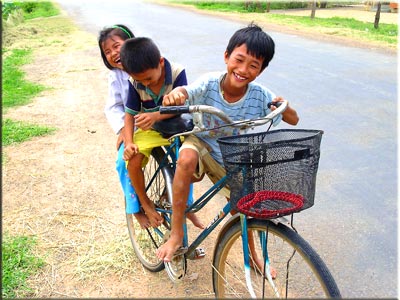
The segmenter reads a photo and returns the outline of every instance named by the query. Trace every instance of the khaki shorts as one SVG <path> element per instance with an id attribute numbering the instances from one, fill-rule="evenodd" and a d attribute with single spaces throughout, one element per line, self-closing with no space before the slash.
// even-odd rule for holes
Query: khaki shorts
<path id="1" fill-rule="evenodd" d="M 180 151 L 184 149 L 192 149 L 196 151 L 199 155 L 199 159 L 197 169 L 195 174 L 192 175 L 197 178 L 201 178 L 205 173 L 214 184 L 226 175 L 226 171 L 218 162 L 214 160 L 210 154 L 211 150 L 209 146 L 194 135 L 191 135 L 187 137 L 186 136 L 184 142 L 180 148 Z M 230 192 L 228 188 L 225 187 L 218 192 L 229 199 L 230 196 Z"/>

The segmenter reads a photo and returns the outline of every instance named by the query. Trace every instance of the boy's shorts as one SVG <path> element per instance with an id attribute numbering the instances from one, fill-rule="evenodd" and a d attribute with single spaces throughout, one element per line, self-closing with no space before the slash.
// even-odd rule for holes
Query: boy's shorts
<path id="1" fill-rule="evenodd" d="M 137 129 L 134 134 L 134 143 L 139 147 L 139 152 L 145 156 L 142 162 L 142 167 L 145 167 L 147 163 L 153 149 L 160 146 L 164 146 L 172 144 L 168 139 L 162 137 L 160 133 L 156 131 L 151 129 L 146 131 L 139 129 Z M 128 167 L 128 160 L 126 164 Z"/>
<path id="2" fill-rule="evenodd" d="M 202 141 L 194 135 L 190 135 L 185 138 L 184 142 L 180 148 L 180 151 L 184 149 L 190 149 L 194 150 L 198 153 L 199 159 L 196 172 L 193 176 L 199 179 L 205 174 L 207 175 L 214 184 L 219 180 L 227 174 L 223 166 L 221 166 L 218 162 L 214 160 L 210 153 L 212 150 L 206 143 Z M 228 198 L 230 197 L 230 192 L 228 188 L 224 187 L 219 193 Z"/>

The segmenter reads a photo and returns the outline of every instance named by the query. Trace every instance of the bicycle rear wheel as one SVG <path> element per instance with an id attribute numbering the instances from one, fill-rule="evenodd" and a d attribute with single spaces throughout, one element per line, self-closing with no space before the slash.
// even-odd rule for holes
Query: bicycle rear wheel
<path id="1" fill-rule="evenodd" d="M 272 280 L 276 288 L 275 290 L 265 277 L 264 279 L 261 272 L 252 267 L 250 271 L 251 282 L 257 299 L 278 298 L 329 298 L 333 297 L 340 298 L 340 293 L 333 278 L 325 264 L 318 255 L 300 235 L 282 224 L 277 225 L 270 221 L 254 219 L 248 219 L 248 232 L 253 235 L 258 258 L 263 258 L 262 243 L 266 244 L 270 266 L 276 270 L 276 278 Z M 245 276 L 240 222 L 237 222 L 227 230 L 219 242 L 214 254 L 213 267 L 213 285 L 216 298 L 252 298 L 247 288 Z M 250 257 L 251 265 L 256 265 Z"/>
<path id="2" fill-rule="evenodd" d="M 156 257 L 156 250 L 164 241 L 164 235 L 171 229 L 167 220 L 162 225 L 156 228 L 151 228 L 143 229 L 137 221 L 133 214 L 126 214 L 127 223 L 129 234 L 134 251 L 140 261 L 145 268 L 152 272 L 158 272 L 164 269 L 164 262 Z M 170 182 L 170 178 L 172 178 L 172 171 L 168 166 L 164 166 L 161 168 L 161 172 L 156 173 L 164 156 L 164 150 L 160 147 L 154 149 L 144 170 L 145 182 L 150 185 L 146 187 L 148 197 L 153 201 L 156 207 L 162 207 L 170 205 L 171 202 L 168 195 L 171 195 L 172 188 Z M 166 215 L 162 217 L 166 220 Z"/>

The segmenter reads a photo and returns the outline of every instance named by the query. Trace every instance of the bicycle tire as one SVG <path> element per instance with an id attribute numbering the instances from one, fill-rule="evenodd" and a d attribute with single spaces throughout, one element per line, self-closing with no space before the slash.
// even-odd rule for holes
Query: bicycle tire
<path id="1" fill-rule="evenodd" d="M 127 225 L 130 238 L 135 254 L 143 266 L 148 270 L 152 272 L 159 272 L 165 268 L 163 260 L 159 260 L 156 255 L 156 250 L 164 241 L 164 236 L 170 229 L 169 223 L 166 220 L 160 227 L 152 228 L 142 229 L 133 214 L 126 214 Z M 146 188 L 148 197 L 153 201 L 156 207 L 160 207 L 164 203 L 170 204 L 171 203 L 169 195 L 172 193 L 172 187 L 169 178 L 173 178 L 172 171 L 168 166 L 164 166 L 151 185 Z M 165 153 L 161 146 L 153 149 L 148 162 L 144 170 L 145 182 L 150 182 L 150 178 L 152 178 L 156 170 L 159 166 L 164 156 Z M 159 200 L 163 197 L 163 203 Z"/>
<path id="2" fill-rule="evenodd" d="M 267 220 L 248 219 L 248 232 L 264 233 L 268 238 L 267 246 L 270 265 L 278 273 L 273 281 L 280 295 L 276 294 L 268 282 L 255 267 L 250 268 L 250 276 L 257 299 L 280 298 L 341 298 L 340 292 L 327 266 L 309 244 L 297 233 L 281 223 L 277 224 Z M 252 298 L 246 284 L 243 257 L 243 251 L 240 222 L 234 222 L 226 231 L 217 243 L 213 260 L 213 286 L 216 298 Z M 256 246 L 259 257 L 263 257 L 258 237 Z"/>

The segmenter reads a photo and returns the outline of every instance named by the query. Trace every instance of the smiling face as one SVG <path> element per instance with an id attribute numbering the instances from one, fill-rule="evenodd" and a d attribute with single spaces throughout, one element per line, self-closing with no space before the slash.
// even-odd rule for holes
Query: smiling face
<path id="1" fill-rule="evenodd" d="M 120 49 L 123 44 L 126 41 L 116 35 L 113 35 L 108 38 L 102 43 L 102 49 L 105 56 L 108 62 L 112 67 L 120 69 L 123 69 L 120 59 Z"/>
<path id="2" fill-rule="evenodd" d="M 230 56 L 226 51 L 224 55 L 225 62 L 227 65 L 227 75 L 225 80 L 228 88 L 235 89 L 241 89 L 246 88 L 249 83 L 256 79 L 256 78 L 261 72 L 263 61 L 263 59 L 256 57 L 248 53 L 248 50 L 246 44 L 242 44 L 234 49 Z"/>

